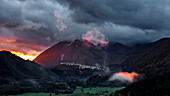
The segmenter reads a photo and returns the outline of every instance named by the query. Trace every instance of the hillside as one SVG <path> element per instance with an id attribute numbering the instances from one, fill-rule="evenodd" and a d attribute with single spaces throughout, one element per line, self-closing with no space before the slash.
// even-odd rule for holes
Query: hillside
<path id="1" fill-rule="evenodd" d="M 161 44 L 164 40 L 168 39 L 169 38 L 165 38 L 161 39 L 157 41 L 149 43 L 143 44 L 137 44 L 131 48 L 131 49 L 128 53 L 123 56 L 123 59 L 122 57 L 120 64 L 121 62 L 122 67 L 128 66 L 130 66 L 128 65 L 133 63 L 142 56 L 148 52 L 153 48 Z"/>
<path id="2" fill-rule="evenodd" d="M 42 80 L 53 80 L 51 81 L 59 80 L 59 77 L 58 76 L 47 69 L 46 69 L 40 65 L 36 63 L 31 61 L 27 61 L 22 59 L 11 53 L 7 51 L 0 51 L 0 76 L 1 78 L 13 81 L 18 81 L 27 80 L 31 82 L 31 80 L 36 82 Z"/>
<path id="3" fill-rule="evenodd" d="M 105 53 L 104 55 L 103 51 L 102 51 L 92 44 L 91 45 L 93 46 L 88 47 L 84 45 L 83 44 L 80 40 L 76 39 L 78 40 L 76 40 L 72 42 L 66 41 L 60 42 L 48 49 L 39 55 L 34 61 L 46 67 L 54 67 L 58 65 L 64 64 L 64 65 L 68 64 L 79 65 L 86 65 L 100 67 L 102 66 L 95 66 L 98 65 L 102 65 L 104 63 L 104 59 Z"/>
<path id="4" fill-rule="evenodd" d="M 121 61 L 123 56 L 127 54 L 132 48 L 117 42 L 111 42 L 106 46 L 102 48 L 100 48 L 96 46 L 89 42 L 87 43 L 91 45 L 89 46 L 85 46 L 81 40 L 76 39 L 76 40 L 72 42 L 68 41 L 59 42 L 50 48 L 40 54 L 34 61 L 46 67 L 54 68 L 54 67 L 58 69 L 59 70 L 63 69 L 64 70 L 77 70 L 74 68 L 70 66 L 73 66 L 81 69 L 88 68 L 86 69 L 104 70 L 109 72 L 110 71 L 116 71 L 120 70 L 120 61 Z M 109 71 L 109 66 L 112 69 L 110 70 Z M 90 73 L 91 75 L 91 72 Z"/>
<path id="5" fill-rule="evenodd" d="M 90 47 L 84 46 L 81 40 L 76 40 L 72 42 L 66 41 L 60 42 L 45 51 L 38 56 L 34 61 L 46 67 L 49 67 L 66 70 L 76 70 L 75 67 L 81 69 L 86 68 L 90 68 L 94 69 L 101 70 L 104 68 L 105 71 L 115 72 L 120 71 L 123 69 L 123 71 L 134 71 L 138 72 L 142 74 L 149 75 L 157 74 L 163 72 L 168 69 L 169 69 L 169 53 L 170 39 L 168 38 L 164 38 L 157 41 L 151 43 L 143 44 L 137 44 L 137 45 L 133 47 L 129 47 L 120 43 L 110 42 L 107 47 L 102 48 L 98 48 L 94 45 L 90 43 L 88 43 L 92 45 Z M 68 67 L 71 65 L 73 67 Z M 79 72 L 80 70 L 76 71 Z"/>
<path id="6" fill-rule="evenodd" d="M 170 39 L 166 38 L 160 40 L 155 42 L 157 44 L 156 46 L 152 48 L 141 56 L 131 64 L 130 63 L 128 67 L 124 67 L 125 70 L 135 71 L 146 75 L 148 76 L 153 75 L 157 75 L 167 72 L 170 68 Z"/>

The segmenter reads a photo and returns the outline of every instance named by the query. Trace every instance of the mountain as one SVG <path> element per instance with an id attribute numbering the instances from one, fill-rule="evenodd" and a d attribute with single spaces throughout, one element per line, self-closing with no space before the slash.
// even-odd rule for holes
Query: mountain
<path id="1" fill-rule="evenodd" d="M 100 48 L 96 46 L 89 42 L 88 41 L 88 46 L 85 46 L 81 40 L 76 39 L 76 40 L 72 42 L 68 41 L 59 42 L 50 48 L 40 54 L 34 61 L 46 67 L 53 67 L 58 66 L 62 64 L 78 65 L 83 65 L 84 67 L 88 67 L 90 66 L 95 68 L 100 68 L 115 64 L 118 64 L 119 60 L 119 58 L 123 56 L 131 50 L 131 47 L 126 46 L 120 43 L 110 42 L 107 47 L 101 48 Z"/>
<path id="2" fill-rule="evenodd" d="M 137 44 L 131 48 L 131 49 L 128 53 L 123 56 L 123 58 L 121 58 L 121 62 L 118 63 L 120 63 L 122 67 L 128 66 L 130 66 L 128 65 L 133 63 L 142 56 L 148 52 L 153 48 L 157 46 L 163 42 L 165 40 L 163 39 L 150 43 L 142 44 Z"/>
<path id="3" fill-rule="evenodd" d="M 130 52 L 133 48 L 134 47 L 130 47 L 117 42 L 110 42 L 107 47 L 103 48 L 104 52 L 107 53 L 107 59 L 108 63 L 107 61 L 109 69 L 113 72 L 120 71 L 121 71 L 121 66 L 120 66 L 122 61 L 124 60 L 124 56 Z"/>
<path id="4" fill-rule="evenodd" d="M 169 70 L 170 70 L 170 38 L 166 38 L 159 40 L 151 44 L 150 47 L 148 44 L 149 50 L 145 52 L 143 52 L 143 54 L 141 56 L 132 63 L 130 64 L 126 67 L 124 67 L 125 70 L 129 70 L 133 71 L 132 70 L 137 72 L 140 73 L 144 74 L 148 76 L 153 75 L 159 75 L 165 73 Z M 154 43 L 154 47 L 150 48 L 151 45 L 152 47 Z M 146 50 L 145 48 L 144 50 Z"/>
<path id="5" fill-rule="evenodd" d="M 82 41 L 77 39 L 78 40 L 72 41 L 74 42 L 66 41 L 60 42 L 48 49 L 35 58 L 34 61 L 46 67 L 54 67 L 60 65 L 72 65 L 84 67 L 95 67 L 93 68 L 102 67 L 100 66 L 104 63 L 105 55 L 103 51 L 95 46 L 91 43 L 91 46 L 88 47 L 83 44 Z M 82 65 L 84 66 L 81 66 Z"/>
<path id="6" fill-rule="evenodd" d="M 12 81 L 22 81 L 27 80 L 31 82 L 38 82 L 42 80 L 43 81 L 54 81 L 59 80 L 59 77 L 55 74 L 53 73 L 49 70 L 34 62 L 26 60 L 24 60 L 17 56 L 7 51 L 0 51 L 0 78 L 2 79 L 6 79 Z"/>
<path id="7" fill-rule="evenodd" d="M 109 57 L 111 61 L 111 62 L 116 63 L 116 60 L 118 63 L 119 58 L 125 55 L 132 50 L 132 47 L 127 46 L 117 42 L 110 42 L 106 48 L 103 49 L 108 53 L 106 54 L 109 54 L 108 58 Z"/>
<path id="8" fill-rule="evenodd" d="M 75 68 L 81 69 L 86 68 L 90 68 L 103 70 L 114 73 L 114 72 L 121 71 L 134 71 L 147 75 L 154 75 L 160 73 L 164 73 L 165 71 L 170 69 L 169 66 L 169 54 L 170 38 L 164 38 L 157 41 L 150 43 L 142 44 L 138 44 L 132 47 L 127 46 L 120 43 L 114 42 L 110 42 L 107 46 L 102 48 L 98 48 L 98 47 L 89 42 L 90 46 L 85 46 L 81 40 L 76 40 L 72 42 L 68 41 L 66 41 L 60 42 L 45 51 L 38 56 L 34 61 L 46 67 L 48 67 L 57 68 L 58 70 L 62 69 L 67 70 L 76 70 Z M 82 70 L 77 70 L 77 72 L 82 73 Z"/>

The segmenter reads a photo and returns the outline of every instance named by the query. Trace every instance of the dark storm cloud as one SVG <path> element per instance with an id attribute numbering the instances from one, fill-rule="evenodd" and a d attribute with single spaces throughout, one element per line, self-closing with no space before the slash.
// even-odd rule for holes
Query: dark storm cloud
<path id="1" fill-rule="evenodd" d="M 0 4 L 4 6 L 1 6 L 0 9 L 0 24 L 9 30 L 12 30 L 12 34 L 13 32 L 17 38 L 21 40 L 26 41 L 30 39 L 42 44 L 46 46 L 47 45 L 55 44 L 58 41 L 62 39 L 63 40 L 68 39 L 72 39 L 76 37 L 80 38 L 81 34 L 86 31 L 88 31 L 85 29 L 88 29 L 88 26 L 79 24 L 77 24 L 71 21 L 67 16 L 69 13 L 70 12 L 67 7 L 61 5 L 54 0 L 7 0 L 2 0 Z M 61 33 L 60 30 L 56 28 L 57 23 L 61 24 L 55 20 L 57 20 L 59 18 L 54 16 L 54 14 L 55 12 L 60 15 L 63 19 L 63 23 L 68 25 L 69 27 L 64 30 Z M 73 34 L 74 32 L 79 33 L 81 33 L 76 36 L 76 34 Z"/>
<path id="2" fill-rule="evenodd" d="M 5 49 L 16 50 L 14 51 L 19 50 L 25 53 L 30 50 L 42 51 L 56 43 L 63 40 L 73 40 L 76 38 L 80 38 L 82 34 L 82 33 L 86 33 L 87 29 L 92 29 L 91 26 L 82 24 L 78 24 L 72 21 L 69 17 L 70 11 L 67 5 L 63 6 L 56 2 L 56 0 L 1 0 L 0 3 L 0 50 Z M 61 30 L 62 29 L 58 29 L 64 25 L 61 24 L 63 24 L 68 27 Z M 11 37 L 7 35 L 12 34 Z M 57 16 L 54 16 L 56 12 Z"/>
<path id="3" fill-rule="evenodd" d="M 0 49 L 4 49 L 17 50 L 28 50 L 26 51 L 33 50 L 39 51 L 46 50 L 43 48 L 46 48 L 56 43 L 57 41 L 56 37 L 59 35 L 55 35 L 58 31 L 56 27 L 56 19 L 57 19 L 54 15 L 54 11 L 55 11 L 63 16 L 64 15 L 66 15 L 63 13 L 65 9 L 59 4 L 54 1 L 48 0 L 1 0 L 0 3 Z M 12 34 L 12 37 L 7 35 Z M 15 37 L 15 39 L 12 38 Z"/>
<path id="4" fill-rule="evenodd" d="M 17 23 L 22 21 L 22 19 L 21 10 L 19 6 L 17 6 L 11 2 L 6 2 L 3 0 L 1 0 L 0 3 L 0 24 L 8 24 L 9 22 L 9 24 L 13 23 Z"/>
<path id="5" fill-rule="evenodd" d="M 169 29 L 170 27 L 170 9 L 169 4 L 170 6 L 170 1 L 168 0 L 87 0 L 65 0 L 63 1 L 67 1 L 70 6 L 70 10 L 71 8 L 74 12 L 72 15 L 73 20 L 79 23 L 95 23 L 112 22 L 116 24 L 125 25 L 126 25 L 143 29 Z"/>
<path id="6" fill-rule="evenodd" d="M 82 34 L 86 34 L 86 32 L 91 30 L 98 29 L 107 38 L 111 41 L 120 42 L 126 44 L 132 44 L 146 42 L 150 42 L 161 38 L 166 36 L 170 36 L 170 6 L 170 1 L 166 0 L 105 0 L 0 0 L 0 48 L 6 49 L 10 47 L 11 49 L 22 50 L 34 50 L 41 51 L 46 49 L 43 49 L 51 46 L 59 41 L 66 40 L 73 40 L 77 38 L 81 38 Z M 66 27 L 59 29 L 63 23 Z M 56 12 L 57 16 L 54 15 Z"/>

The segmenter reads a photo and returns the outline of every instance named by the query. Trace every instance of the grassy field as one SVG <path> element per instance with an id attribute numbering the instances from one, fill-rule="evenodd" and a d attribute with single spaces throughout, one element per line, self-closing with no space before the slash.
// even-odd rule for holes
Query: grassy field
<path id="1" fill-rule="evenodd" d="M 103 94 L 106 94 L 104 95 L 113 93 L 117 90 L 119 90 L 125 87 L 113 87 L 115 88 L 107 87 L 102 87 L 88 88 L 83 88 L 84 93 L 83 91 L 82 93 L 82 87 L 81 89 L 80 87 L 76 89 L 73 94 L 66 94 L 56 95 L 59 96 L 88 96 L 87 93 L 94 94 L 99 93 L 100 95 L 103 91 Z M 8 95 L 11 96 L 51 96 L 49 94 L 51 93 L 24 93 L 26 94 L 18 95 Z M 52 96 L 56 96 L 53 92 L 52 95 Z"/>

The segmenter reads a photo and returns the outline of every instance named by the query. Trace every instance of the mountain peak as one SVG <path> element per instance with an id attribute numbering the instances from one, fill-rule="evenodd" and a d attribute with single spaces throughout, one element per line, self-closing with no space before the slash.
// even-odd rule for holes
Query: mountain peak
<path id="1" fill-rule="evenodd" d="M 6 58 L 12 58 L 10 57 L 14 58 L 18 58 L 23 59 L 19 57 L 14 54 L 11 53 L 11 52 L 4 50 L 2 51 L 0 51 L 0 55 Z"/>
<path id="2" fill-rule="evenodd" d="M 34 61 L 44 66 L 48 67 L 52 67 L 60 65 L 60 63 L 73 63 L 86 65 L 95 65 L 97 63 L 102 63 L 102 60 L 100 60 L 100 62 L 94 58 L 100 57 L 102 59 L 103 55 L 103 52 L 98 50 L 101 50 L 97 48 L 98 47 L 94 45 L 90 42 L 87 43 L 91 46 L 87 46 L 83 44 L 85 43 L 84 41 L 79 39 L 75 39 L 74 41 L 70 42 L 69 41 L 65 42 L 60 42 L 56 44 L 39 55 Z"/>
<path id="3" fill-rule="evenodd" d="M 168 38 L 163 38 L 158 40 L 152 43 L 166 42 L 170 42 L 170 38 L 166 37 Z"/>
<path id="4" fill-rule="evenodd" d="M 4 50 L 2 51 L 0 51 L 0 54 L 12 55 L 12 53 L 8 51 Z"/>

